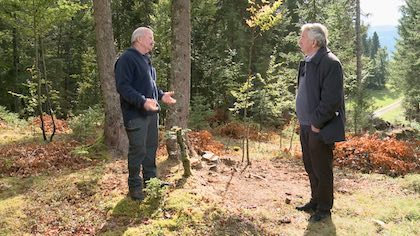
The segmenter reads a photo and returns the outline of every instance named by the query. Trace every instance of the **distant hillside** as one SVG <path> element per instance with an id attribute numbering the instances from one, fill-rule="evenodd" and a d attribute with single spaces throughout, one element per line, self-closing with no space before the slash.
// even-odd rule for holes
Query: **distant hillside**
<path id="1" fill-rule="evenodd" d="M 389 56 L 391 56 L 395 49 L 396 40 L 398 37 L 398 31 L 397 26 L 391 26 L 388 25 L 384 26 L 371 26 L 368 30 L 368 36 L 371 37 L 375 31 L 378 35 L 381 47 L 387 47 L 387 50 L 389 54 Z"/>

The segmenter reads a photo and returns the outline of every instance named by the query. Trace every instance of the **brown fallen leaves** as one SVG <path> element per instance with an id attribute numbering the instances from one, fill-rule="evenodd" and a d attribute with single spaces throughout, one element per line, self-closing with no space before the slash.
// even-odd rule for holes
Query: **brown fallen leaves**
<path id="1" fill-rule="evenodd" d="M 417 140 L 407 141 L 398 140 L 392 137 L 387 137 L 382 139 L 376 135 L 367 135 L 350 137 L 346 142 L 338 143 L 335 150 L 335 166 L 349 168 L 361 171 L 365 173 L 379 173 L 394 176 L 420 172 L 420 141 Z M 56 141 L 48 144 L 25 143 L 17 144 L 12 144 L 0 147 L 0 176 L 27 176 L 52 171 L 58 171 L 64 168 L 80 169 L 92 164 L 92 161 L 70 153 L 77 146 L 81 144 L 76 141 Z M 195 150 L 199 152 L 210 151 L 218 155 L 222 155 L 225 152 L 224 145 L 216 140 L 209 131 L 203 130 L 188 133 L 190 141 Z M 161 143 L 160 152 L 166 151 L 163 143 Z"/>
<path id="2" fill-rule="evenodd" d="M 335 163 L 337 166 L 359 170 L 365 173 L 379 173 L 394 176 L 403 175 L 409 173 L 420 173 L 420 141 L 418 140 L 406 141 L 398 140 L 393 137 L 389 137 L 381 138 L 377 135 L 373 135 L 365 134 L 366 135 L 351 137 L 347 142 L 338 143 L 335 150 Z"/>
<path id="3" fill-rule="evenodd" d="M 190 132 L 188 133 L 188 137 L 194 149 L 198 152 L 210 151 L 218 155 L 221 155 L 224 151 L 224 145 L 214 139 L 212 134 L 209 131 L 205 130 L 200 130 L 202 131 Z"/>
<path id="4" fill-rule="evenodd" d="M 55 116 L 54 119 L 54 123 L 53 125 L 52 119 L 50 115 L 43 115 L 43 117 L 44 127 L 46 132 L 51 133 L 53 132 L 54 125 L 55 125 L 56 133 L 65 133 L 69 131 L 70 130 L 68 126 L 68 124 L 66 120 L 58 119 Z M 34 118 L 31 123 L 33 126 L 38 128 L 41 129 L 42 124 L 41 120 L 39 116 L 38 116 Z"/>
<path id="5" fill-rule="evenodd" d="M 254 125 L 248 125 L 245 123 L 234 122 L 230 122 L 219 127 L 215 130 L 222 136 L 224 136 L 236 139 L 241 139 L 246 136 L 247 132 L 250 140 L 261 141 L 261 142 L 268 141 L 276 134 L 273 132 L 262 132 Z"/>
<path id="6" fill-rule="evenodd" d="M 91 161 L 75 155 L 71 155 L 71 151 L 77 146 L 81 144 L 75 141 L 54 141 L 56 142 L 42 144 L 28 143 L 12 144 L 0 147 L 0 176 L 25 176 L 34 175 L 45 172 L 61 170 L 61 169 L 66 168 L 79 169 L 89 165 Z"/>

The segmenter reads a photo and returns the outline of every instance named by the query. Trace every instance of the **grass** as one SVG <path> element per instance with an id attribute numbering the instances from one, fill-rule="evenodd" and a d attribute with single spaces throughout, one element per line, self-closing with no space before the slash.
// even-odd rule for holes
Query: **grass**
<path id="1" fill-rule="evenodd" d="M 368 97 L 372 99 L 372 112 L 376 110 L 387 106 L 392 104 L 396 102 L 403 97 L 401 93 L 396 91 L 388 86 L 381 90 L 367 90 Z M 399 123 L 405 123 L 404 111 L 401 105 L 395 109 L 381 115 L 380 118 L 394 124 Z M 346 110 L 352 110 L 354 105 L 352 101 L 346 103 Z"/>
<path id="2" fill-rule="evenodd" d="M 35 132 L 23 129 L 2 129 L 0 133 L 0 146 L 2 145 L 9 144 L 15 142 L 21 142 L 30 141 L 34 140 L 34 136 L 33 138 Z M 39 136 L 40 138 L 42 137 L 40 136 Z"/>
<path id="3" fill-rule="evenodd" d="M 376 109 L 387 106 L 395 102 L 403 96 L 398 92 L 393 90 L 387 86 L 385 87 L 387 88 L 380 90 L 370 90 L 367 92 L 369 95 L 373 100 L 373 105 L 375 109 Z"/>
<path id="4" fill-rule="evenodd" d="M 336 200 L 336 205 L 334 221 L 337 226 L 337 234 L 340 235 L 404 235 L 419 235 L 420 223 L 420 203 L 418 194 L 401 191 L 408 182 L 417 181 L 420 177 L 417 173 L 417 175 L 412 175 L 408 181 L 404 178 L 391 179 L 390 177 L 385 177 L 378 175 L 366 175 L 363 177 L 375 183 L 382 183 L 372 187 L 361 189 L 348 196 L 339 195 Z M 390 191 L 389 186 L 389 182 L 396 184 L 397 188 Z"/>
<path id="5" fill-rule="evenodd" d="M 23 206 L 26 204 L 25 199 L 21 196 L 16 196 L 0 200 L 0 235 L 13 235 L 16 231 L 21 232 L 24 230 L 25 223 L 27 220 L 26 216 L 23 212 L 24 208 Z"/>
<path id="6" fill-rule="evenodd" d="M 366 91 L 367 96 L 371 99 L 372 103 L 372 109 L 375 110 L 389 105 L 395 102 L 401 98 L 402 98 L 402 95 L 398 92 L 392 89 L 388 86 L 387 85 L 384 89 L 380 90 L 370 90 Z M 354 106 L 353 101 L 348 101 L 350 102 L 346 102 L 346 110 L 350 110 L 354 109 L 353 106 Z"/>
<path id="7" fill-rule="evenodd" d="M 399 107 L 383 114 L 381 117 L 382 119 L 387 121 L 393 124 L 400 123 L 404 123 L 405 119 L 404 114 L 404 110 L 402 106 L 399 106 Z"/>

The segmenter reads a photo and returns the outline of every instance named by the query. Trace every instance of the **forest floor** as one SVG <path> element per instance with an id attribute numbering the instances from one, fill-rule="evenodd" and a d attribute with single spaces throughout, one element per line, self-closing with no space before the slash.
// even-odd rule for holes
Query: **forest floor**
<path id="1" fill-rule="evenodd" d="M 76 155 L 74 150 L 81 144 L 63 135 L 50 144 L 41 143 L 35 138 L 19 140 L 15 131 L 2 129 L 2 136 L 5 141 L 0 147 L 0 235 L 420 235 L 420 182 L 418 149 L 414 152 L 415 173 L 405 173 L 394 178 L 384 174 L 376 174 L 374 170 L 363 168 L 359 170 L 335 167 L 334 188 L 335 201 L 331 218 L 318 223 L 308 222 L 309 214 L 296 211 L 295 207 L 305 203 L 309 197 L 309 186 L 308 179 L 298 154 L 280 151 L 278 139 L 264 142 L 252 141 L 250 147 L 251 166 L 241 160 L 241 151 L 233 151 L 240 141 L 221 139 L 224 145 L 222 150 L 213 136 L 206 135 L 209 151 L 216 153 L 212 158 L 192 158 L 193 176 L 184 179 L 182 164 L 177 161 L 166 159 L 162 145 L 158 161 L 159 177 L 176 185 L 162 190 L 149 188 L 148 197 L 141 203 L 133 201 L 127 197 L 127 164 L 125 160 L 110 159 L 102 152 L 79 152 L 85 155 Z M 412 167 L 399 164 L 389 168 L 404 171 Z M 347 156 L 345 150 L 340 155 Z"/>

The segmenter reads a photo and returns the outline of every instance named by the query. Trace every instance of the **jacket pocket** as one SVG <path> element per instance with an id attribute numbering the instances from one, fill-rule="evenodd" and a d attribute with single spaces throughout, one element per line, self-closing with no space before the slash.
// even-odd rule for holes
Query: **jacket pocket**
<path id="1" fill-rule="evenodd" d="M 146 123 L 144 118 L 134 118 L 136 119 L 129 120 L 126 127 L 125 127 L 127 132 L 130 132 L 140 130 L 143 128 L 144 128 L 145 124 Z"/>
<path id="2" fill-rule="evenodd" d="M 342 119 L 341 113 L 333 118 L 323 127 L 319 133 L 320 136 L 325 143 L 331 143 L 345 141 L 344 126 L 344 122 Z"/>

